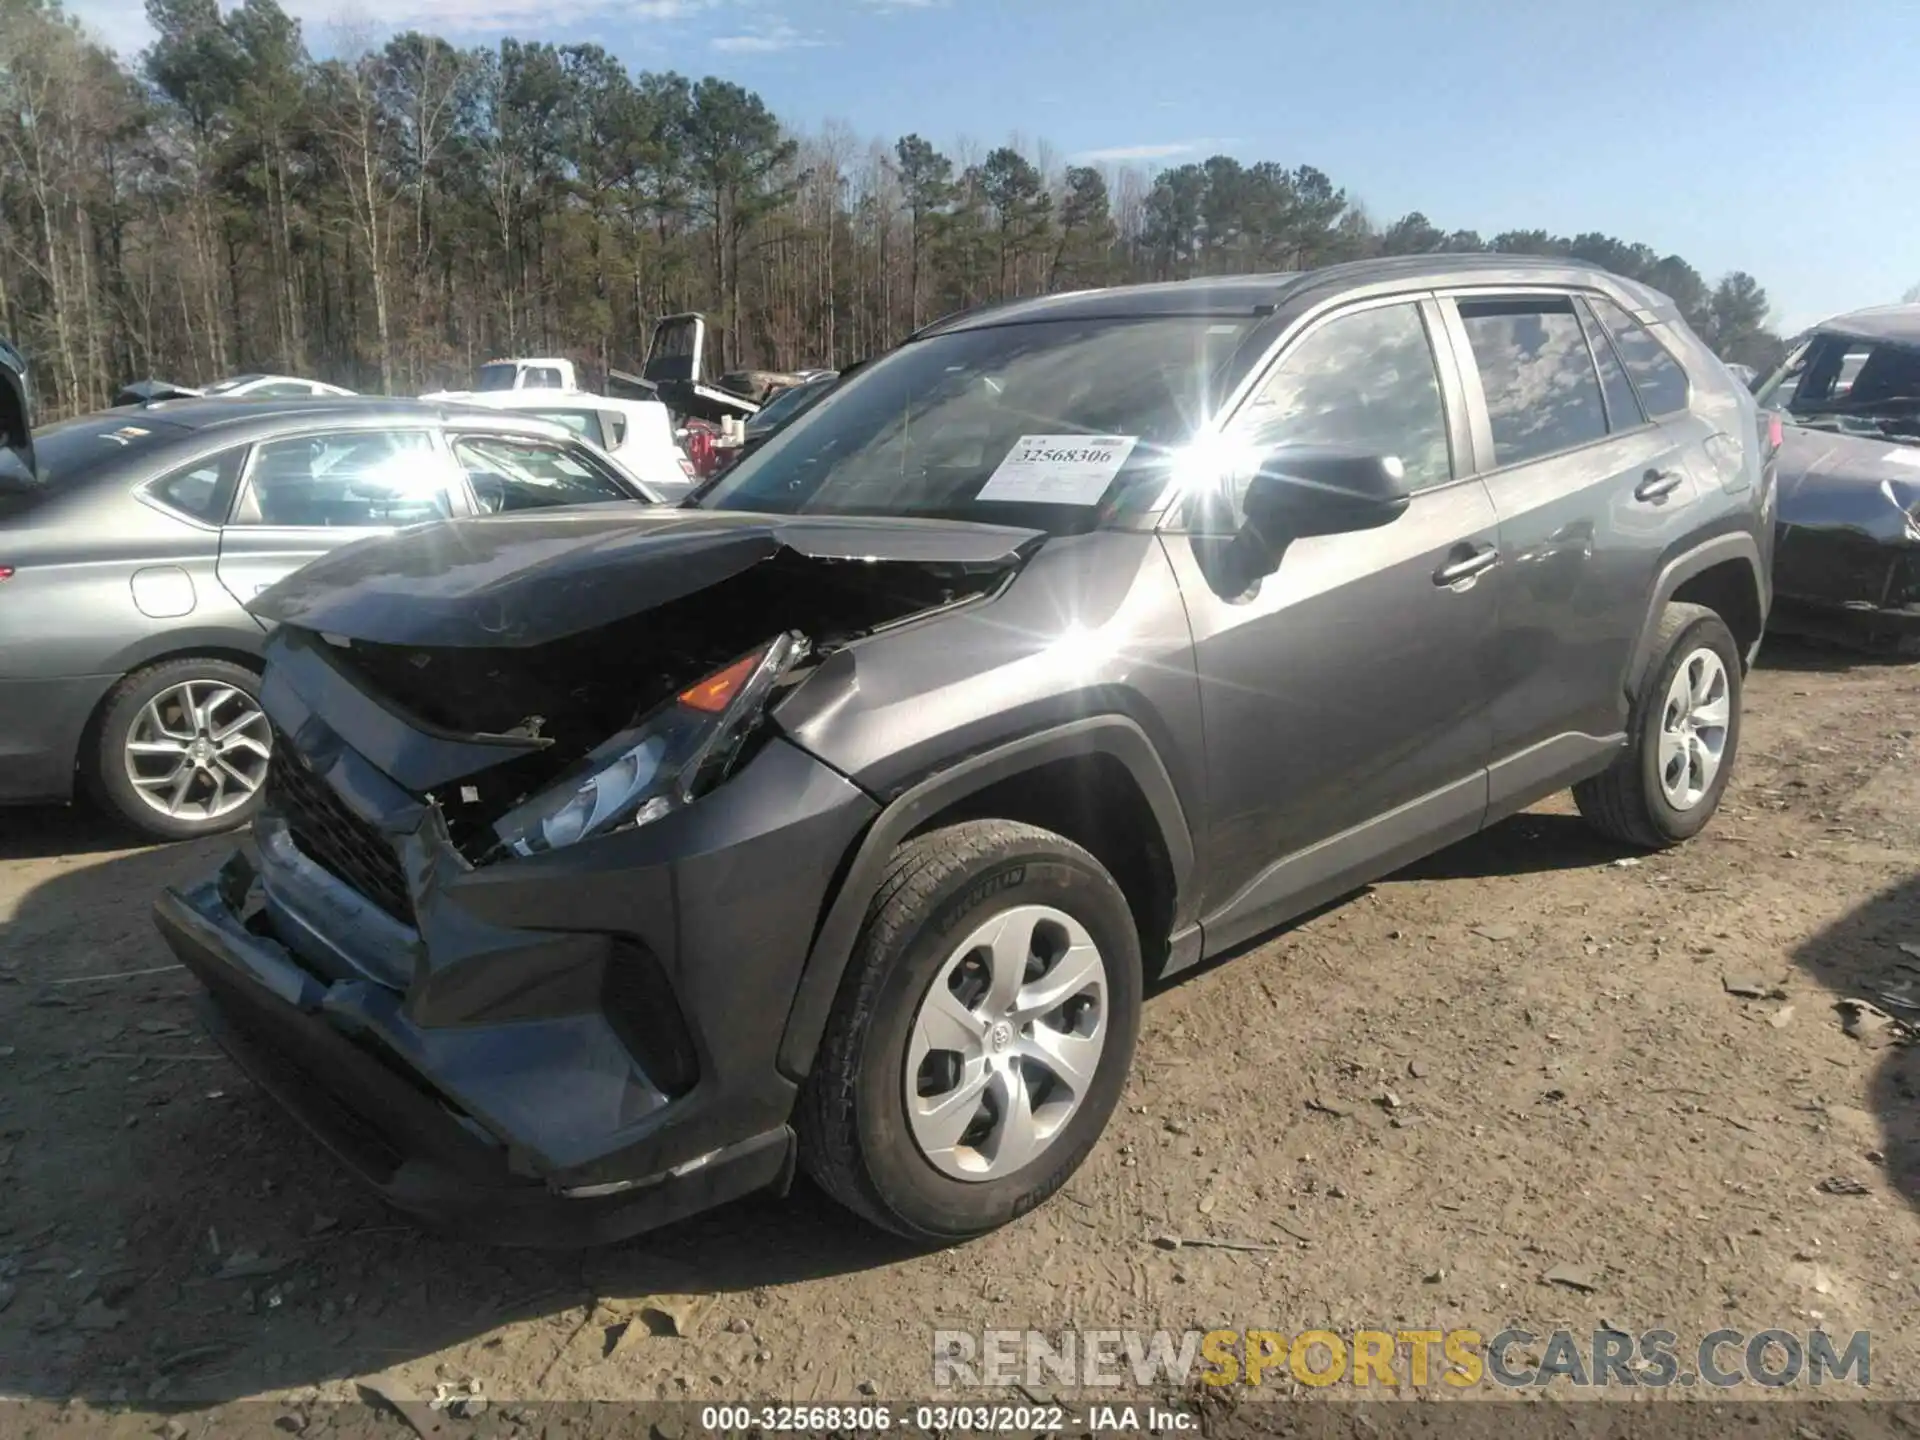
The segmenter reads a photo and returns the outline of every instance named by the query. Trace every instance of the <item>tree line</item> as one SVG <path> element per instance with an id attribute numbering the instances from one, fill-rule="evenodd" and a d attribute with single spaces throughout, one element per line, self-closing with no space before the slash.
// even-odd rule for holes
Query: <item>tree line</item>
<path id="1" fill-rule="evenodd" d="M 1058 163 L 1046 146 L 938 147 L 919 135 L 867 142 L 838 126 L 796 133 L 749 90 L 723 79 L 630 70 L 599 46 L 518 41 L 467 49 L 417 31 L 318 60 L 278 0 L 248 0 L 223 15 L 218 0 L 146 0 L 155 41 L 128 66 L 49 0 L 0 0 L 0 328 L 30 355 L 43 416 L 97 409 L 127 380 L 152 375 L 189 383 L 247 370 L 295 373 L 402 395 L 462 381 L 494 354 L 565 354 L 593 373 L 638 366 L 657 318 L 690 308 L 708 313 L 724 366 L 837 366 L 886 348 L 932 317 L 1002 298 L 1126 281 L 1305 267 L 1381 254 L 1474 251 L 1569 255 L 1648 282 L 1668 294 L 1724 359 L 1765 366 L 1780 353 L 1763 288 L 1741 271 L 1710 282 L 1681 257 L 1600 234 L 1443 232 L 1417 212 L 1381 225 L 1321 170 L 1223 156 L 1161 170 Z"/>

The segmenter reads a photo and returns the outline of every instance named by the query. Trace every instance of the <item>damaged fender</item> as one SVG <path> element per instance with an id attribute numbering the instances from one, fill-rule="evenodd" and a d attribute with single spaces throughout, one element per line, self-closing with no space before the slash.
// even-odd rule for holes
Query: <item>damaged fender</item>
<path id="1" fill-rule="evenodd" d="M 1871 439 L 1795 428 L 1790 431 L 1780 457 L 1779 522 L 1784 527 L 1846 531 L 1884 546 L 1920 546 L 1920 524 L 1914 517 L 1920 506 L 1920 448 Z"/>

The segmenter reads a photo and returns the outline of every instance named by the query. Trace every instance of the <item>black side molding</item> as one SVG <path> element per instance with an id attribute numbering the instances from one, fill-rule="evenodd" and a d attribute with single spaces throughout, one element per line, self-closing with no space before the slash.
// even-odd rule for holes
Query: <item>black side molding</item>
<path id="1" fill-rule="evenodd" d="M 1715 536 L 1668 560 L 1656 579 L 1652 599 L 1630 658 L 1627 672 L 1623 679 L 1623 693 L 1631 702 L 1645 676 L 1661 614 L 1677 590 L 1690 579 L 1718 565 L 1734 560 L 1744 561 L 1750 570 L 1763 626 L 1769 609 L 1770 590 L 1763 580 L 1763 567 L 1759 546 L 1751 534 L 1743 530 Z"/>

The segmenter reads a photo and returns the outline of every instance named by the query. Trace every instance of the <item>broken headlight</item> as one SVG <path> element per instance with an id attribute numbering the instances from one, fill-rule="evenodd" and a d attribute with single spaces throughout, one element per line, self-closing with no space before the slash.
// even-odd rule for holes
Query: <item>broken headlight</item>
<path id="1" fill-rule="evenodd" d="M 493 826 L 503 854 L 530 856 L 550 852 L 611 831 L 646 824 L 691 801 L 723 777 L 780 677 L 807 652 L 806 639 L 789 632 L 703 679 L 593 751 L 555 785 L 512 809 Z"/>

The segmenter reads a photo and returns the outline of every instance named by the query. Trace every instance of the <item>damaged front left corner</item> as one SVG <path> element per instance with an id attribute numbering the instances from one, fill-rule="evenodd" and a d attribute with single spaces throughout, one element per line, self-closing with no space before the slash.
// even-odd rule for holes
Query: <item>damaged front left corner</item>
<path id="1" fill-rule="evenodd" d="M 475 859 L 481 863 L 511 855 L 526 856 L 549 852 L 611 831 L 645 825 L 685 805 L 725 778 L 778 684 L 809 652 L 809 640 L 798 632 L 787 632 L 689 687 L 589 753 L 581 764 L 536 796 L 517 805 L 492 825 L 499 845 Z"/>

